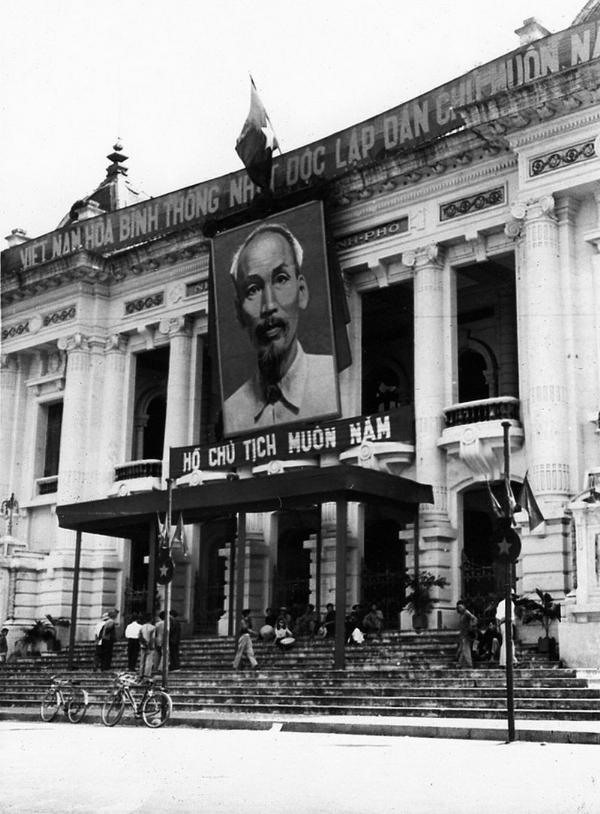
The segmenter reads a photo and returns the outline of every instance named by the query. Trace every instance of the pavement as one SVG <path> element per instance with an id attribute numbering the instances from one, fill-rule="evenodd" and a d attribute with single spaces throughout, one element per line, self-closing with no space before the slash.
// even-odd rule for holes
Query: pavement
<path id="1" fill-rule="evenodd" d="M 468 740 L 507 741 L 507 719 L 487 719 L 378 716 L 335 716 L 197 712 L 179 710 L 175 709 L 167 726 L 221 730 L 271 730 L 284 732 L 324 734 L 388 736 Z M 540 720 L 517 720 L 515 724 L 515 740 L 542 743 L 587 744 L 600 744 L 600 721 Z M 40 721 L 39 711 L 37 707 L 0 709 L 0 721 Z M 87 724 L 101 724 L 99 707 L 92 704 L 85 718 Z M 127 709 L 120 725 L 137 723 Z M 55 720 L 68 723 L 62 715 Z"/>
<path id="2" fill-rule="evenodd" d="M 450 814 L 600 814 L 600 750 L 584 745 L 439 739 L 283 732 L 273 726 L 266 730 L 229 731 L 170 726 L 154 730 L 141 726 L 78 726 L 32 722 L 0 722 L 0 751 L 2 755 L 1 814 L 264 814 L 269 811 L 278 814 Z"/>

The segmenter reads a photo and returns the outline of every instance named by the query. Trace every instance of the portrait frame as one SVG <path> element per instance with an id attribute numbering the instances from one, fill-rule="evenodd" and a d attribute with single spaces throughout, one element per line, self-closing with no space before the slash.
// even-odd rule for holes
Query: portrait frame
<path id="1" fill-rule="evenodd" d="M 226 438 L 267 430 L 269 426 L 310 422 L 340 417 L 340 400 L 324 222 L 322 201 L 313 201 L 224 232 L 215 236 L 212 243 L 212 264 L 216 338 L 217 342 L 221 406 L 223 413 L 223 433 Z M 305 353 L 331 359 L 331 375 L 335 381 L 328 383 L 327 391 L 334 394 L 325 407 L 312 414 L 256 426 L 254 419 L 248 415 L 247 421 L 236 415 L 236 427 L 227 401 L 257 370 L 257 350 L 252 344 L 248 331 L 240 323 L 235 305 L 235 286 L 230 272 L 234 256 L 250 235 L 258 228 L 279 225 L 285 227 L 299 242 L 303 250 L 302 274 L 308 287 L 309 299 L 306 309 L 301 312 L 298 320 L 297 337 Z"/>

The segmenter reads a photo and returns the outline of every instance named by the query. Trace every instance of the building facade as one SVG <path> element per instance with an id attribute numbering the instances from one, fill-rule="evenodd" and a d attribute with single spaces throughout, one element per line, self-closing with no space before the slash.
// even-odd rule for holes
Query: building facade
<path id="1" fill-rule="evenodd" d="M 344 451 L 241 467 L 240 478 L 341 462 L 383 470 L 432 486 L 435 503 L 421 505 L 417 530 L 359 502 L 348 505 L 347 603 L 379 601 L 390 625 L 411 623 L 401 609 L 404 571 L 415 567 L 415 538 L 420 568 L 446 578 L 430 625 L 454 628 L 456 601 L 463 596 L 479 611 L 503 593 L 504 571 L 496 562 L 488 483 L 501 482 L 505 466 L 503 422 L 509 422 L 510 476 L 515 492 L 527 475 L 545 520 L 531 531 L 526 512 L 516 514 L 522 549 L 514 570 L 519 595 L 548 590 L 564 607 L 558 633 L 562 657 L 570 664 L 599 666 L 600 633 L 600 7 L 590 1 L 567 31 L 552 34 L 532 19 L 519 28 L 515 51 L 381 116 L 279 159 L 274 170 L 275 199 L 312 192 L 322 201 L 344 282 L 352 363 L 339 374 L 341 418 L 403 411 L 413 429 L 404 437 L 385 441 L 367 437 Z M 122 148 L 116 144 L 106 178 L 90 196 L 76 203 L 54 233 L 34 240 L 15 229 L 2 256 L 2 396 L 0 498 L 17 497 L 19 510 L 7 506 L 0 558 L 0 613 L 15 632 L 37 617 L 70 615 L 75 534 L 58 526 L 56 506 L 165 489 L 171 448 L 218 442 L 220 402 L 214 386 L 215 348 L 209 330 L 210 225 L 221 216 L 253 217 L 254 185 L 241 173 L 144 202 L 128 182 Z M 258 615 L 269 605 L 335 602 L 335 504 L 324 503 L 321 512 L 268 512 L 247 515 L 244 603 Z M 176 549 L 173 601 L 188 629 L 222 634 L 230 630 L 231 552 L 236 523 L 224 518 L 185 527 L 187 547 Z M 127 613 L 154 605 L 147 574 L 153 557 L 151 540 L 83 534 L 78 636 L 87 638 L 94 623 L 109 606 Z M 175 488 L 227 475 L 197 469 Z"/>

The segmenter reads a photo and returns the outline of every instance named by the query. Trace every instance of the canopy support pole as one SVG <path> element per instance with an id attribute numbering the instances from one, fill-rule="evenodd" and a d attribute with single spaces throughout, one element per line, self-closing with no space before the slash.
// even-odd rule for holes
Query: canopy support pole
<path id="1" fill-rule="evenodd" d="M 71 611 L 71 621 L 69 637 L 68 669 L 72 671 L 74 664 L 74 652 L 77 622 L 78 602 L 81 557 L 82 537 L 82 531 L 77 529 L 76 534 L 75 551 Z"/>
<path id="2" fill-rule="evenodd" d="M 346 560 L 347 550 L 347 502 L 339 499 L 336 503 L 336 574 L 335 619 L 335 646 L 334 669 L 345 670 L 345 640 L 346 592 L 347 580 L 346 576 L 347 566 Z"/>

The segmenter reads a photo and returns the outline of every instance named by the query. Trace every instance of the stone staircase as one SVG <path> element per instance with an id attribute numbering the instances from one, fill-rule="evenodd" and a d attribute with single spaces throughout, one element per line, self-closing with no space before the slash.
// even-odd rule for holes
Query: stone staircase
<path id="1" fill-rule="evenodd" d="M 503 718 L 506 714 L 504 670 L 485 664 L 470 670 L 455 667 L 456 633 L 431 631 L 420 635 L 409 633 L 386 633 L 381 641 L 346 647 L 346 671 L 333 669 L 333 641 L 299 641 L 293 650 L 284 653 L 270 644 L 255 643 L 259 669 L 236 672 L 230 668 L 235 648 L 233 638 L 201 637 L 184 640 L 182 647 L 182 669 L 169 677 L 169 688 L 176 712 L 288 714 L 410 716 L 441 718 Z M 573 671 L 549 662 L 529 648 L 521 647 L 518 652 L 519 664 L 515 671 L 515 715 L 517 719 L 592 721 L 600 720 L 600 689 L 593 689 Z M 76 670 L 68 674 L 66 653 L 11 663 L 0 670 L 0 709 L 36 706 L 53 673 L 76 676 L 91 695 L 92 703 L 100 704 L 113 675 L 92 672 L 92 644 L 79 644 L 75 656 Z M 126 670 L 125 643 L 120 641 L 115 648 L 113 671 Z"/>

